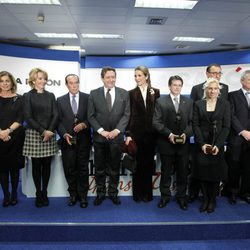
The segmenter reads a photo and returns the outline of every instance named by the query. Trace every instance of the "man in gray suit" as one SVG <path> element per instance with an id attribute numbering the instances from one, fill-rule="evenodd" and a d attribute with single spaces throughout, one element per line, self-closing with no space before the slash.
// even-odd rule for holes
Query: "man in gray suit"
<path id="1" fill-rule="evenodd" d="M 120 163 L 124 138 L 124 132 L 128 123 L 130 115 L 130 109 L 129 96 L 127 91 L 121 88 L 115 87 L 116 79 L 116 69 L 109 67 L 104 67 L 101 72 L 101 78 L 104 84 L 104 86 L 91 91 L 88 104 L 88 119 L 93 129 L 94 156 L 95 174 L 95 178 L 97 186 L 97 196 L 93 204 L 97 206 L 101 204 L 105 198 L 106 192 L 106 170 L 109 174 L 108 189 L 108 195 L 114 204 L 119 205 L 121 202 L 118 196 L 118 190 Z"/>

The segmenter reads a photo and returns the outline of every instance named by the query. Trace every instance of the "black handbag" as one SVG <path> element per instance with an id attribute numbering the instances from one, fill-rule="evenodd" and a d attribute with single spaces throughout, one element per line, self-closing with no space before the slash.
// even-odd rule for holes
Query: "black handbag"
<path id="1" fill-rule="evenodd" d="M 124 154 L 124 156 L 122 162 L 122 166 L 123 168 L 128 170 L 132 173 L 135 173 L 136 171 L 137 165 L 136 158 L 128 154 Z"/>

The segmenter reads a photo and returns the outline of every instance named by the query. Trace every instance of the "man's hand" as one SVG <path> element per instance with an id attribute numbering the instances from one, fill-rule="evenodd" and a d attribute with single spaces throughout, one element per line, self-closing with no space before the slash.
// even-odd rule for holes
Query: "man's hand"
<path id="1" fill-rule="evenodd" d="M 82 130 L 87 128 L 87 125 L 83 122 L 78 124 L 73 128 L 75 129 L 73 129 L 75 133 L 77 133 L 81 131 Z"/>

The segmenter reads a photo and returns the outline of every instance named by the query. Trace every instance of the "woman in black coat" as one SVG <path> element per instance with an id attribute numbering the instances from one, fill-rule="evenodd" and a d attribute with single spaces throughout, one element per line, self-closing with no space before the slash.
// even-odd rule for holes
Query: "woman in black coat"
<path id="1" fill-rule="evenodd" d="M 133 174 L 132 182 L 133 196 L 134 201 L 138 202 L 141 201 L 147 202 L 153 200 L 152 181 L 152 176 L 155 171 L 155 161 L 154 161 L 156 142 L 156 135 L 152 127 L 152 120 L 154 112 L 155 102 L 160 95 L 159 89 L 152 88 L 150 82 L 150 76 L 148 68 L 144 66 L 139 66 L 135 68 L 135 80 L 137 84 L 136 88 L 129 91 L 130 99 L 131 114 L 129 123 L 126 134 L 127 136 L 126 144 L 128 144 L 130 140 L 134 140 L 136 144 L 138 149 L 136 158 L 137 162 L 137 168 L 136 173 Z"/>
<path id="2" fill-rule="evenodd" d="M 199 179 L 201 183 L 201 187 L 203 195 L 203 202 L 200 208 L 200 212 L 206 211 L 210 213 L 214 211 L 216 204 L 216 195 L 218 188 L 219 182 L 227 178 L 227 167 L 224 155 L 224 144 L 230 131 L 230 106 L 228 102 L 219 98 L 220 90 L 221 86 L 217 80 L 210 77 L 204 85 L 204 99 L 197 101 L 194 106 L 193 119 L 193 128 L 196 146 L 196 154 L 194 170 L 194 174 L 195 178 Z"/>
<path id="3" fill-rule="evenodd" d="M 17 192 L 18 185 L 19 181 L 19 169 L 24 167 L 24 158 L 22 155 L 22 150 L 24 138 L 24 130 L 22 126 L 23 119 L 22 106 L 22 97 L 16 93 L 17 87 L 15 79 L 12 74 L 6 71 L 2 71 L 0 74 L 0 181 L 2 188 L 4 196 L 3 202 L 2 204 L 4 208 L 10 205 L 14 206 L 18 203 Z M 11 190 L 10 194 L 9 187 L 9 177 L 10 178 Z"/>
<path id="4" fill-rule="evenodd" d="M 49 202 L 47 194 L 47 189 L 49 181 L 50 175 L 52 156 L 56 154 L 58 150 L 56 139 L 55 130 L 58 120 L 58 114 L 56 102 L 54 94 L 45 90 L 45 86 L 47 82 L 48 78 L 47 72 L 39 68 L 33 68 L 29 74 L 29 83 L 32 89 L 32 90 L 24 95 L 24 118 L 27 125 L 23 150 L 23 154 L 26 156 L 31 157 L 32 163 L 32 175 L 36 190 L 36 199 L 35 204 L 37 207 L 48 206 Z"/>

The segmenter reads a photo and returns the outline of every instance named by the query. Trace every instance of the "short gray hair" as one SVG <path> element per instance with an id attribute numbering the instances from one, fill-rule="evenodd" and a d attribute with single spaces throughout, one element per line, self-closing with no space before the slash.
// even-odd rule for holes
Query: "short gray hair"
<path id="1" fill-rule="evenodd" d="M 249 73 L 250 75 L 250 70 L 245 70 L 242 74 L 240 79 L 242 82 Z"/>

